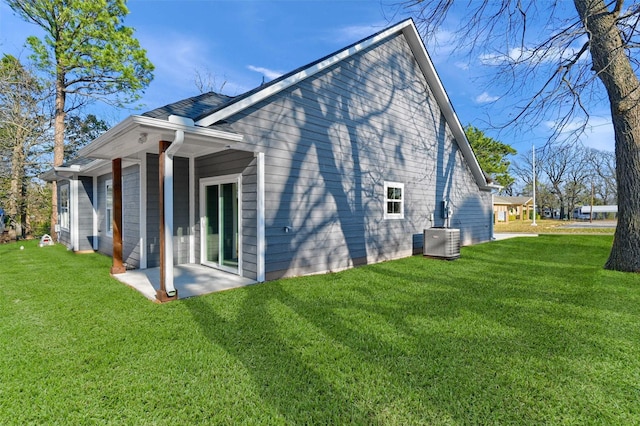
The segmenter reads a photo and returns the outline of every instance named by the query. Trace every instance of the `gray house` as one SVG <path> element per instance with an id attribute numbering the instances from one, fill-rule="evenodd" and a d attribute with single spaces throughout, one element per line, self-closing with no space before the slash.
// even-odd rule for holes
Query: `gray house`
<path id="1" fill-rule="evenodd" d="M 160 298 L 173 295 L 173 269 L 178 264 L 201 264 L 260 282 L 284 277 L 333 271 L 410 255 L 421 251 L 423 228 L 448 226 L 460 229 L 462 245 L 488 241 L 492 232 L 492 187 L 481 170 L 412 20 L 406 20 L 235 98 L 210 92 L 127 118 L 80 150 L 80 160 L 50 171 L 46 177 L 59 183 L 59 239 L 75 251 L 94 250 L 113 256 L 113 274 L 130 269 L 161 268 Z"/>

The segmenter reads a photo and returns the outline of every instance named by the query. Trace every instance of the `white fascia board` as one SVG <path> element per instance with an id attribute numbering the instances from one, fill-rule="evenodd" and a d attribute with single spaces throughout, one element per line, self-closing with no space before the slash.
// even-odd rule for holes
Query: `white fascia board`
<path id="1" fill-rule="evenodd" d="M 92 154 L 105 145 L 125 134 L 134 131 L 138 128 L 145 128 L 169 131 L 182 130 L 187 134 L 191 134 L 197 136 L 210 137 L 225 140 L 232 142 L 241 142 L 244 135 L 212 129 L 193 126 L 186 124 L 142 116 L 134 115 L 127 118 L 94 140 L 86 146 L 79 150 L 78 155 L 82 157 L 92 157 Z"/>
<path id="2" fill-rule="evenodd" d="M 406 20 L 380 33 L 374 37 L 367 39 L 362 42 L 340 51 L 329 57 L 323 61 L 302 70 L 297 73 L 252 95 L 197 121 L 195 124 L 203 127 L 207 127 L 249 107 L 300 82 L 353 55 L 372 46 L 402 30 L 405 26 L 413 25 L 410 20 Z"/>
<path id="3" fill-rule="evenodd" d="M 479 187 L 484 190 L 488 190 L 495 189 L 495 186 L 488 183 L 467 138 L 465 133 L 451 102 L 432 62 L 417 29 L 411 20 L 409 24 L 404 27 L 403 32 L 424 75 L 448 124 L 467 163 Z"/>

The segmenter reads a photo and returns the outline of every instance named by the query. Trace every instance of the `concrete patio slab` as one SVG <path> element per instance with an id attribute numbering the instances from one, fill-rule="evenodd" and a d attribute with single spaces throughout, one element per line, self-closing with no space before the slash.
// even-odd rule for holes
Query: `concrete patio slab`
<path id="1" fill-rule="evenodd" d="M 256 281 L 223 271 L 196 264 L 182 264 L 174 267 L 174 285 L 178 292 L 178 298 L 182 299 L 250 285 L 257 283 Z M 156 292 L 160 286 L 160 268 L 150 268 L 143 270 L 130 270 L 122 274 L 112 275 L 121 282 L 137 290 L 149 300 L 156 301 Z"/>

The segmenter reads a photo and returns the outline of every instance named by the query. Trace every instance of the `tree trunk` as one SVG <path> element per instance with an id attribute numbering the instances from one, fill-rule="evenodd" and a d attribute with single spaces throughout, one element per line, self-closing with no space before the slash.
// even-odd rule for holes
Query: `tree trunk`
<path id="1" fill-rule="evenodd" d="M 62 165 L 64 161 L 64 144 L 65 122 L 65 110 L 66 94 L 63 74 L 59 76 L 56 81 L 55 115 L 54 118 L 54 152 L 53 165 L 54 167 Z M 51 228 L 50 232 L 54 239 L 58 239 L 55 230 L 58 219 L 58 212 L 57 182 L 54 180 L 52 187 L 52 201 Z"/>
<path id="2" fill-rule="evenodd" d="M 23 172 L 22 176 L 21 187 L 21 202 L 19 206 L 19 215 L 20 219 L 21 231 L 22 238 L 26 238 L 29 233 L 30 235 L 30 229 L 28 226 L 28 185 L 26 173 Z"/>
<path id="3" fill-rule="evenodd" d="M 23 144 L 18 139 L 12 150 L 11 165 L 11 171 L 9 195 L 7 209 L 7 213 L 16 221 L 19 210 L 20 201 L 19 197 L 22 179 L 22 175 L 24 168 Z"/>
<path id="4" fill-rule="evenodd" d="M 593 68 L 604 85 L 609 98 L 615 137 L 616 170 L 618 194 L 618 222 L 610 255 L 605 265 L 606 269 L 630 272 L 640 272 L 640 83 L 626 54 L 621 36 L 616 24 L 617 12 L 609 12 L 603 0 L 573 0 L 584 26 L 590 35 L 590 51 L 593 63 Z"/>
<path id="5" fill-rule="evenodd" d="M 8 204 L 7 208 L 7 212 L 13 223 L 16 233 L 16 237 L 23 237 L 23 227 L 21 227 L 24 217 L 24 212 L 22 207 L 24 204 L 24 195 L 22 189 L 24 179 L 25 159 L 25 140 L 24 131 L 18 129 L 15 139 L 15 144 L 13 147 L 11 161 L 11 168 L 10 187 Z"/>

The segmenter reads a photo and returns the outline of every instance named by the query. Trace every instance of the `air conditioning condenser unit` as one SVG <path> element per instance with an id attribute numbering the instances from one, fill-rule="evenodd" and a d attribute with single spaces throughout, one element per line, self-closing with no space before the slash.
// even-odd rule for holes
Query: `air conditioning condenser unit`
<path id="1" fill-rule="evenodd" d="M 429 228 L 424 230 L 424 234 L 423 253 L 425 256 L 450 260 L 456 259 L 460 257 L 460 229 L 444 228 Z"/>

